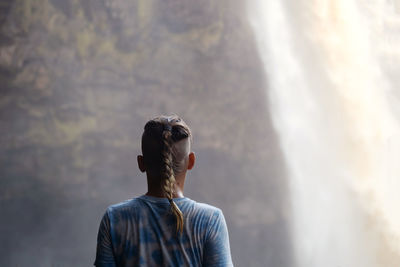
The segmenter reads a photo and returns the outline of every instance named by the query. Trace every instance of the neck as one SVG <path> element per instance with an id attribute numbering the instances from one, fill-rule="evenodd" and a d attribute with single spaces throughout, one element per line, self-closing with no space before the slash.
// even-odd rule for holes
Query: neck
<path id="1" fill-rule="evenodd" d="M 157 197 L 166 198 L 163 188 L 163 185 L 160 184 L 160 179 L 158 178 L 149 177 L 149 175 L 147 175 L 148 190 L 146 194 L 146 195 L 151 196 Z M 185 176 L 180 175 L 175 177 L 176 181 L 176 185 L 175 183 L 173 198 L 180 198 L 184 197 L 184 186 Z"/>

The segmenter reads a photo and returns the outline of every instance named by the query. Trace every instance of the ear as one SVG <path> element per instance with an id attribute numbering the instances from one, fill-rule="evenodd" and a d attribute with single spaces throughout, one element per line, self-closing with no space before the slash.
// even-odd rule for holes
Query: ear
<path id="1" fill-rule="evenodd" d="M 137 158 L 138 166 L 141 172 L 145 172 L 146 171 L 144 163 L 144 160 L 142 155 L 138 155 Z"/>
<path id="2" fill-rule="evenodd" d="M 191 152 L 189 155 L 188 168 L 186 169 L 190 170 L 194 167 L 195 161 L 195 156 L 194 152 Z"/>

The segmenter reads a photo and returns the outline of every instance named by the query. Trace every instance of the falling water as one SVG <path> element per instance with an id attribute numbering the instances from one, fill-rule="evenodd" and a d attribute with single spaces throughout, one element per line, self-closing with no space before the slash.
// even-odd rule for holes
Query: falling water
<path id="1" fill-rule="evenodd" d="M 258 42 L 259 51 L 263 61 L 268 82 L 268 101 L 275 129 L 279 135 L 281 147 L 285 155 L 289 175 L 292 204 L 291 228 L 297 266 L 334 267 L 389 267 L 400 266 L 400 195 L 398 191 L 400 184 L 400 98 L 400 1 L 391 0 L 300 0 L 296 1 L 252 0 L 249 6 L 249 17 Z"/>

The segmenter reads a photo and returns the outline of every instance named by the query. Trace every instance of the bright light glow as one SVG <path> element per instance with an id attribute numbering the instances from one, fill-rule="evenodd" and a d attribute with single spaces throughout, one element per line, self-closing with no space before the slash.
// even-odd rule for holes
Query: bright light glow
<path id="1" fill-rule="evenodd" d="M 397 191 L 400 187 L 400 112 L 399 107 L 400 91 L 398 87 L 400 71 L 400 16 L 397 2 L 342 0 L 259 1 L 253 0 L 249 7 L 249 17 L 257 39 L 260 53 L 264 62 L 268 83 L 268 103 L 275 128 L 278 133 L 288 168 L 293 212 L 292 230 L 298 266 L 367 267 L 400 266 L 400 195 Z"/>

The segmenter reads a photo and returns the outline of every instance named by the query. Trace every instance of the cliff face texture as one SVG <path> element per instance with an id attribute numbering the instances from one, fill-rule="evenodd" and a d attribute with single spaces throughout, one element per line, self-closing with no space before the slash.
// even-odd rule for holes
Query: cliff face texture
<path id="1" fill-rule="evenodd" d="M 89 266 L 94 260 L 97 230 L 101 216 L 108 205 L 145 193 L 147 189 L 144 175 L 136 168 L 136 155 L 140 153 L 140 138 L 145 122 L 156 115 L 176 113 L 184 118 L 193 129 L 197 166 L 189 174 L 184 195 L 196 200 L 218 206 L 224 211 L 229 229 L 234 263 L 238 266 L 291 266 L 292 260 L 288 222 L 290 213 L 283 162 L 269 118 L 266 97 L 265 80 L 253 37 L 246 18 L 245 7 L 226 1 L 164 0 L 35 0 L 1 1 L 0 6 L 0 201 L 1 215 L 0 239 L 2 246 L 0 257 L 0 266 Z"/>

